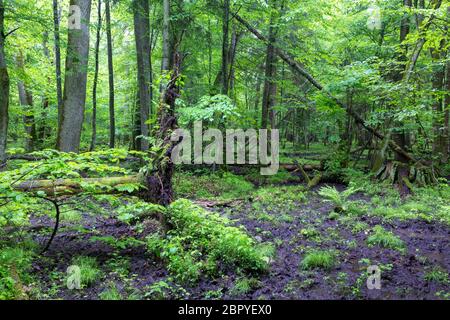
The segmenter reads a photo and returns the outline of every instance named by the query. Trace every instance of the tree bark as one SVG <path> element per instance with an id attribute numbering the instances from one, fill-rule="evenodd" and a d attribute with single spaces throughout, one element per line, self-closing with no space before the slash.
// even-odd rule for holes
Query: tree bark
<path id="1" fill-rule="evenodd" d="M 232 35 L 232 39 L 230 44 L 229 57 L 229 75 L 228 79 L 229 87 L 228 91 L 230 92 L 230 95 L 233 95 L 235 84 L 235 64 L 237 53 L 237 49 L 241 36 L 242 38 L 242 33 L 238 31 L 234 28 Z"/>
<path id="2" fill-rule="evenodd" d="M 55 64 L 56 84 L 57 97 L 58 109 L 58 126 L 61 124 L 62 120 L 63 97 L 62 88 L 61 58 L 60 39 L 60 15 L 59 11 L 58 0 L 53 0 L 54 37 Z"/>
<path id="3" fill-rule="evenodd" d="M 69 4 L 80 8 L 81 14 L 80 30 L 73 28 L 69 28 L 68 33 L 68 38 L 64 90 L 63 109 L 61 121 L 58 133 L 58 150 L 65 152 L 79 152 L 86 97 L 87 74 L 89 51 L 89 26 L 90 20 L 91 0 L 71 0 Z"/>
<path id="4" fill-rule="evenodd" d="M 36 131 L 35 118 L 33 112 L 33 97 L 32 93 L 28 88 L 26 84 L 24 79 L 19 79 L 18 84 L 19 102 L 23 109 L 23 121 L 26 135 L 25 138 L 25 151 L 28 153 L 34 151 L 36 139 Z M 16 56 L 17 67 L 21 74 L 21 78 L 25 78 L 25 70 L 23 53 L 20 51 L 17 57 Z"/>
<path id="5" fill-rule="evenodd" d="M 102 11 L 101 6 L 102 0 L 98 0 L 97 15 L 98 20 L 97 25 L 96 37 L 95 50 L 95 67 L 93 84 L 92 101 L 93 105 L 92 116 L 92 133 L 91 138 L 90 151 L 94 151 L 96 146 L 97 136 L 97 89 L 98 85 L 99 63 L 99 50 L 101 37 L 102 19 Z"/>
<path id="6" fill-rule="evenodd" d="M 150 54 L 151 50 L 150 43 L 150 32 L 149 9 L 149 4 L 148 0 L 134 0 L 133 4 L 134 14 L 134 23 L 137 58 L 139 99 L 140 111 L 140 127 L 141 135 L 147 137 L 149 136 L 149 130 L 148 123 L 151 105 L 150 88 Z M 147 139 L 140 139 L 141 150 L 144 151 L 148 150 L 149 146 Z"/>
<path id="7" fill-rule="evenodd" d="M 229 24 L 230 18 L 229 20 L 230 8 L 230 0 L 223 0 L 223 22 L 222 20 L 223 28 L 222 51 L 222 64 L 221 68 L 222 90 L 222 94 L 228 95 L 229 89 L 229 78 L 228 74 L 229 66 L 228 68 L 229 60 L 229 49 L 228 51 L 229 43 Z"/>
<path id="8" fill-rule="evenodd" d="M 8 124 L 9 94 L 10 84 L 6 61 L 5 50 L 5 33 L 4 22 L 5 8 L 3 0 L 0 0 L 0 165 L 6 161 L 6 148 L 7 142 Z"/>
<path id="9" fill-rule="evenodd" d="M 109 147 L 114 149 L 115 145 L 115 104 L 114 81 L 113 54 L 113 48 L 111 28 L 110 0 L 106 0 L 105 4 L 106 6 L 105 10 L 106 16 L 106 25 L 108 56 L 108 61 L 109 83 L 109 108 L 110 128 L 110 132 Z"/>
<path id="10" fill-rule="evenodd" d="M 265 76 L 263 96 L 262 103 L 262 128 L 266 129 L 269 125 L 270 120 L 270 127 L 273 128 L 275 127 L 274 118 L 274 111 L 272 110 L 275 103 L 277 87 L 276 80 L 277 66 L 277 57 L 275 51 L 275 47 L 277 32 L 277 28 L 274 26 L 276 17 L 274 12 L 275 8 L 272 8 L 269 31 L 268 43 L 267 47 L 265 69 Z"/>
<path id="11" fill-rule="evenodd" d="M 400 27 L 400 44 L 401 50 L 396 60 L 400 63 L 395 67 L 391 76 L 393 82 L 398 82 L 402 81 L 406 67 L 408 48 L 404 43 L 407 37 L 410 32 L 410 18 L 408 13 L 405 13 L 401 20 Z M 396 122 L 395 125 L 396 129 L 392 135 L 393 140 L 402 148 L 405 149 L 408 147 L 408 141 L 407 137 L 408 133 L 406 133 L 400 122 Z M 398 161 L 403 162 L 409 162 L 402 154 L 396 153 L 394 158 Z M 412 7 L 412 0 L 403 0 L 403 4 L 404 8 L 409 9 Z"/>
<path id="12" fill-rule="evenodd" d="M 164 151 L 164 154 L 160 155 L 154 160 L 152 172 L 148 173 L 146 180 L 146 185 L 147 189 L 143 195 L 144 200 L 165 206 L 169 205 L 173 200 L 174 196 L 173 192 L 172 179 L 175 167 L 171 159 L 171 153 L 176 144 L 171 141 L 171 135 L 173 131 L 177 126 L 177 122 L 175 114 L 175 102 L 179 95 L 179 90 L 177 81 L 180 75 L 181 62 L 181 55 L 177 53 L 171 58 L 171 47 L 175 53 L 177 49 L 175 44 L 171 43 L 175 37 L 171 36 L 170 23 L 170 0 L 164 0 L 163 47 L 163 55 L 162 74 L 171 74 L 170 79 L 162 83 L 162 92 L 160 100 L 159 108 L 157 113 L 159 126 L 158 130 L 155 134 L 156 138 L 162 143 L 158 146 Z"/>
<path id="13" fill-rule="evenodd" d="M 450 127 L 449 123 L 450 117 L 449 115 L 450 111 L 450 60 L 448 60 L 446 67 L 446 85 L 445 87 L 447 92 L 445 97 L 444 104 L 444 117 L 443 140 L 443 144 L 442 148 L 443 152 L 441 163 L 446 163 L 449 161 L 450 145 Z M 450 57 L 450 50 L 449 55 Z M 450 8 L 449 11 L 450 14 Z"/>
<path id="14" fill-rule="evenodd" d="M 51 133 L 51 128 L 48 124 L 46 117 L 48 112 L 48 108 L 50 103 L 50 99 L 49 94 L 45 91 L 42 103 L 42 111 L 40 117 L 40 125 L 37 134 L 37 138 L 41 147 L 44 145 L 46 139 Z M 53 66 L 53 62 L 51 60 L 50 53 L 48 47 L 49 34 L 46 30 L 43 34 L 43 51 L 44 55 L 51 63 Z M 50 88 L 51 85 L 51 78 L 47 76 L 47 80 Z"/>

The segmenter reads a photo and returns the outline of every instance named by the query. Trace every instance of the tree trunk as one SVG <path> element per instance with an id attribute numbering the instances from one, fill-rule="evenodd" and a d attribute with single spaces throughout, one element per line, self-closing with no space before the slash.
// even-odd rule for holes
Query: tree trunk
<path id="1" fill-rule="evenodd" d="M 222 53 L 222 64 L 221 68 L 222 90 L 222 94 L 228 95 L 229 89 L 229 78 L 228 74 L 229 66 L 228 68 L 229 60 L 229 53 L 228 49 L 229 43 L 229 26 L 230 0 L 223 0 L 223 30 Z"/>
<path id="2" fill-rule="evenodd" d="M 399 65 L 398 67 L 394 68 L 393 72 L 392 77 L 393 82 L 399 82 L 403 79 L 406 66 L 408 46 L 404 44 L 407 37 L 410 32 L 410 16 L 406 13 L 402 18 L 400 28 L 400 42 L 401 50 L 400 54 L 397 58 Z M 400 122 L 396 122 L 395 125 L 396 128 L 393 133 L 392 138 L 395 142 L 395 143 L 405 150 L 408 147 L 407 138 L 408 133 L 405 132 L 404 128 L 399 128 L 403 126 Z M 396 152 L 395 157 L 396 160 L 404 163 L 409 161 L 402 155 Z M 412 8 L 412 0 L 403 0 L 403 4 L 405 8 Z"/>
<path id="3" fill-rule="evenodd" d="M 65 152 L 79 152 L 86 97 L 87 75 L 89 48 L 89 26 L 90 20 L 91 0 L 71 0 L 70 5 L 79 6 L 81 15 L 80 29 L 69 28 L 68 33 L 68 38 L 64 90 L 63 109 L 61 121 L 58 133 L 58 150 Z"/>
<path id="4" fill-rule="evenodd" d="M 162 93 L 158 111 L 157 113 L 159 126 L 158 132 L 156 132 L 156 137 L 161 143 L 159 146 L 166 152 L 154 160 L 153 169 L 146 177 L 146 185 L 147 189 L 143 195 L 144 199 L 150 202 L 166 206 L 170 204 L 173 200 L 173 192 L 172 179 L 175 167 L 171 159 L 171 154 L 174 147 L 175 143 L 171 141 L 171 135 L 177 124 L 175 113 L 175 103 L 179 93 L 177 81 L 180 75 L 180 70 L 182 61 L 179 54 L 174 55 L 174 57 L 170 58 L 171 53 L 169 48 L 178 49 L 171 42 L 173 38 L 170 35 L 170 0 L 164 0 L 163 46 L 163 55 L 162 74 L 170 74 L 171 65 L 173 62 L 173 68 L 170 79 L 161 84 Z"/>
<path id="5" fill-rule="evenodd" d="M 141 135 L 147 137 L 149 136 L 149 130 L 148 123 L 151 105 L 150 88 L 150 54 L 151 50 L 150 45 L 150 33 L 149 10 L 149 4 L 148 0 L 134 0 L 133 4 L 134 14 L 135 40 L 136 42 L 138 81 L 139 98 L 140 112 L 140 127 Z M 147 139 L 140 139 L 141 150 L 144 151 L 148 150 L 149 146 Z"/>
<path id="6" fill-rule="evenodd" d="M 277 87 L 276 84 L 276 79 L 277 68 L 276 66 L 277 62 L 275 50 L 275 45 L 277 33 L 277 29 L 274 25 L 276 21 L 275 13 L 272 12 L 270 22 L 268 43 L 266 55 L 265 72 L 265 78 L 263 95 L 262 104 L 262 128 L 266 129 L 270 119 L 270 127 L 274 129 L 274 111 L 272 110 L 275 103 Z"/>
<path id="7" fill-rule="evenodd" d="M 450 60 L 447 60 L 446 69 L 446 82 L 445 86 L 446 92 L 444 103 L 444 125 L 442 134 L 443 136 L 442 143 L 443 141 L 442 151 L 443 153 L 441 161 L 442 163 L 446 163 L 449 161 L 450 143 L 450 127 L 449 123 L 450 103 Z M 450 16 L 450 7 L 448 7 L 448 16 Z M 447 55 L 450 56 L 450 49 Z"/>
<path id="8" fill-rule="evenodd" d="M 99 50 L 101 37 L 102 19 L 102 11 L 101 6 L 102 0 L 98 0 L 97 15 L 98 20 L 97 25 L 96 39 L 95 50 L 95 67 L 93 84 L 92 101 L 93 105 L 92 116 L 92 133 L 91 138 L 90 151 L 94 151 L 96 146 L 97 134 L 97 89 L 98 85 L 99 63 Z"/>
<path id="9" fill-rule="evenodd" d="M 9 87 L 10 83 L 7 68 L 5 53 L 5 38 L 4 19 L 5 9 L 3 0 L 0 0 L 0 165 L 6 161 L 6 147 L 7 143 L 8 123 L 9 94 Z"/>
<path id="10" fill-rule="evenodd" d="M 60 39 L 60 16 L 59 11 L 58 0 L 53 0 L 53 8 L 54 30 L 54 40 L 55 62 L 56 84 L 57 97 L 58 109 L 58 127 L 62 122 L 63 95 L 62 92 L 61 60 Z"/>
<path id="11" fill-rule="evenodd" d="M 106 30 L 107 36 L 108 58 L 109 85 L 109 108 L 110 128 L 110 132 L 109 147 L 114 149 L 115 145 L 115 105 L 114 82 L 113 54 L 113 49 L 111 29 L 111 21 L 110 4 L 110 0 L 106 0 L 105 4 L 106 6 L 105 10 L 106 12 Z"/>
<path id="12" fill-rule="evenodd" d="M 50 102 L 49 94 L 45 91 L 42 103 L 42 111 L 40 117 L 40 124 L 37 135 L 37 138 L 41 147 L 43 147 L 46 139 L 51 133 L 51 128 L 47 125 L 48 123 L 46 117 L 48 113 L 48 109 Z M 43 52 L 45 57 L 50 61 L 51 61 L 50 53 L 48 47 L 49 34 L 46 30 L 43 34 Z M 50 88 L 51 85 L 51 78 L 47 76 L 47 80 Z"/>
<path id="13" fill-rule="evenodd" d="M 230 44 L 229 57 L 229 79 L 228 81 L 229 85 L 229 89 L 230 95 L 233 95 L 235 84 L 235 63 L 237 54 L 237 50 L 238 44 L 242 35 L 242 33 L 237 31 L 234 27 L 234 29 L 232 35 L 232 39 Z"/>
<path id="14" fill-rule="evenodd" d="M 26 136 L 25 137 L 25 150 L 27 154 L 34 151 L 35 144 L 36 138 L 36 131 L 35 118 L 33 112 L 33 96 L 31 91 L 29 91 L 24 79 L 20 79 L 18 83 L 19 102 L 23 109 L 23 119 Z M 24 58 L 21 50 L 16 58 L 17 67 L 20 72 L 22 77 L 24 78 L 25 76 Z"/>

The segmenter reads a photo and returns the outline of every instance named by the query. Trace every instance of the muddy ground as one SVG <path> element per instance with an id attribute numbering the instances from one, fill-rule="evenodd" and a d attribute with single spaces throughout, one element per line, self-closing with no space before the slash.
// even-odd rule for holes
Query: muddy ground
<path id="1" fill-rule="evenodd" d="M 137 232 L 134 227 L 118 221 L 114 216 L 94 216 L 87 212 L 83 213 L 81 222 L 72 223 L 64 222 L 49 251 L 34 261 L 32 273 L 39 279 L 40 299 L 99 299 L 100 294 L 114 283 L 123 299 L 184 299 L 369 299 L 434 299 L 447 298 L 450 291 L 448 283 L 428 281 L 424 275 L 435 267 L 450 272 L 450 240 L 448 227 L 434 222 L 428 223 L 422 220 L 410 220 L 402 222 L 386 222 L 377 217 L 362 215 L 352 222 L 328 219 L 329 213 L 334 210 L 332 204 L 323 200 L 316 192 L 322 186 L 318 186 L 308 194 L 306 203 L 298 203 L 283 214 L 285 220 L 256 218 L 252 213 L 252 201 L 241 201 L 228 207 L 216 207 L 209 205 L 208 209 L 218 211 L 234 220 L 236 225 L 243 225 L 258 242 L 273 242 L 277 250 L 269 272 L 263 275 L 248 275 L 248 279 L 256 279 L 248 290 L 233 290 L 238 276 L 231 269 L 218 279 L 203 278 L 197 286 L 184 286 L 174 283 L 162 262 L 148 254 L 144 245 L 138 245 L 120 248 L 98 241 L 93 241 L 93 237 L 112 236 L 118 239 L 141 238 L 155 227 L 150 224 L 145 233 Z M 102 278 L 90 287 L 82 290 L 68 290 L 65 285 L 65 272 L 72 258 L 79 255 L 96 257 L 103 272 Z M 406 253 L 402 254 L 395 250 L 368 246 L 366 242 L 369 229 L 376 225 L 382 225 L 400 237 L 407 246 Z M 337 251 L 337 263 L 331 270 L 302 270 L 299 266 L 307 248 Z M 42 244 L 48 239 L 48 233 L 42 230 L 53 227 L 53 220 L 47 217 L 32 218 L 32 225 L 36 241 Z M 366 273 L 368 264 L 378 266 L 382 269 L 381 290 L 367 290 Z M 148 288 L 159 281 L 169 284 L 170 289 L 165 288 L 163 295 L 148 292 Z M 299 231 L 306 228 L 318 230 L 320 236 L 310 238 L 300 235 Z M 362 194 L 352 195 L 352 200 L 367 202 L 370 198 Z M 267 212 L 275 217 L 281 213 L 275 210 Z M 346 187 L 335 185 L 341 190 Z"/>

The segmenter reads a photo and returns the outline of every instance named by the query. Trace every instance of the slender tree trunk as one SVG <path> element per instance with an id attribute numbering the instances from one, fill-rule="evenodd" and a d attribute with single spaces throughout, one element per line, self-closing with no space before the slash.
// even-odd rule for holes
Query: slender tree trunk
<path id="1" fill-rule="evenodd" d="M 221 70 L 222 88 L 222 94 L 228 95 L 229 89 L 229 78 L 228 74 L 229 66 L 228 68 L 229 60 L 229 53 L 228 49 L 229 43 L 229 22 L 230 0 L 223 0 L 223 31 L 222 54 L 222 66 Z"/>
<path id="2" fill-rule="evenodd" d="M 137 58 L 139 97 L 140 111 L 141 135 L 148 137 L 149 135 L 149 130 L 148 123 L 151 105 L 150 90 L 151 83 L 150 82 L 150 33 L 149 10 L 149 4 L 148 0 L 134 0 L 133 4 L 134 12 L 134 19 L 135 35 Z M 147 140 L 141 138 L 141 150 L 148 150 L 149 145 Z"/>
<path id="3" fill-rule="evenodd" d="M 63 101 L 62 84 L 61 61 L 60 36 L 60 15 L 59 11 L 58 0 L 53 0 L 53 8 L 54 30 L 54 40 L 55 62 L 56 84 L 57 97 L 58 109 L 58 128 L 61 124 L 62 120 L 62 111 Z"/>
<path id="4" fill-rule="evenodd" d="M 444 88 L 445 72 L 445 66 L 441 63 L 441 54 L 440 52 L 432 48 L 430 50 L 432 59 L 434 64 L 433 69 L 434 67 L 432 82 L 433 92 L 437 92 L 437 96 L 433 96 L 433 102 L 432 106 L 433 114 L 433 153 L 442 155 L 444 150 L 442 148 L 444 145 L 443 140 L 444 114 L 443 104 L 444 100 L 442 94 Z M 440 50 L 444 49 L 445 41 L 441 41 Z M 442 55 L 443 59 L 446 55 Z"/>
<path id="5" fill-rule="evenodd" d="M 269 30 L 269 38 L 266 55 L 265 74 L 265 78 L 263 95 L 262 108 L 262 128 L 268 128 L 269 120 L 272 128 L 274 125 L 274 116 L 272 108 L 275 104 L 277 86 L 276 88 L 276 74 L 277 70 L 276 66 L 277 62 L 277 59 L 274 46 L 276 39 L 277 30 L 275 26 L 275 15 L 272 11 Z"/>
<path id="6" fill-rule="evenodd" d="M 235 84 L 235 64 L 237 53 L 237 49 L 241 36 L 242 38 L 242 33 L 237 31 L 234 27 L 234 29 L 232 35 L 230 46 L 229 55 L 229 75 L 228 79 L 229 87 L 228 89 L 230 93 L 230 95 L 233 95 Z"/>
<path id="7" fill-rule="evenodd" d="M 10 85 L 9 78 L 6 61 L 5 52 L 5 35 L 4 20 L 5 8 L 3 0 L 0 0 L 0 165 L 6 161 L 6 147 L 7 143 L 8 123 L 9 94 Z"/>
<path id="8" fill-rule="evenodd" d="M 255 91 L 255 103 L 254 107 L 255 113 L 258 112 L 260 104 L 261 98 L 262 77 L 258 74 L 257 75 Z"/>
<path id="9" fill-rule="evenodd" d="M 107 45 L 108 49 L 108 60 L 109 82 L 109 106 L 110 128 L 110 134 L 109 147 L 114 149 L 115 145 L 115 104 L 114 81 L 113 54 L 113 49 L 111 29 L 111 21 L 110 4 L 110 0 L 106 0 L 105 4 L 106 18 Z"/>
<path id="10" fill-rule="evenodd" d="M 446 163 L 449 161 L 450 143 L 450 126 L 449 121 L 450 115 L 449 117 L 450 109 L 450 60 L 448 60 L 446 66 L 446 83 L 445 87 L 447 92 L 445 97 L 444 104 L 444 117 L 443 140 L 443 144 L 442 148 L 443 152 L 442 159 L 441 163 Z M 450 14 L 450 6 L 449 8 L 449 16 Z M 450 56 L 450 50 L 448 56 Z"/>
<path id="11" fill-rule="evenodd" d="M 40 117 L 40 125 L 38 131 L 37 136 L 40 146 L 43 146 L 46 138 L 50 135 L 51 129 L 47 124 L 46 116 L 48 112 L 49 102 L 50 99 L 48 94 L 45 91 L 42 103 L 42 111 Z M 48 47 L 48 43 L 49 35 L 46 30 L 43 34 L 43 52 L 45 57 L 50 61 L 51 61 L 50 53 Z M 47 79 L 49 86 L 51 86 L 51 80 L 49 76 Z"/>
<path id="12" fill-rule="evenodd" d="M 97 136 L 97 89 L 98 85 L 99 63 L 99 50 L 101 37 L 102 19 L 102 10 L 101 6 L 102 0 L 98 0 L 97 15 L 98 22 L 97 23 L 96 39 L 95 48 L 95 66 L 93 86 L 92 99 L 93 106 L 92 115 L 92 134 L 91 138 L 90 151 L 94 151 L 96 146 Z"/>
<path id="13" fill-rule="evenodd" d="M 61 123 L 58 132 L 58 150 L 65 152 L 79 152 L 86 97 L 87 75 L 89 48 L 89 26 L 90 20 L 91 0 L 70 0 L 70 6 L 79 6 L 81 13 L 80 29 L 73 28 L 69 28 L 68 33 L 68 38 L 64 90 L 63 109 Z"/>
<path id="14" fill-rule="evenodd" d="M 35 119 L 33 111 L 33 97 L 32 93 L 28 88 L 26 84 L 24 79 L 19 79 L 18 84 L 19 102 L 23 109 L 23 121 L 26 134 L 25 141 L 25 151 L 28 153 L 34 151 L 36 138 L 36 130 Z M 25 70 L 23 53 L 20 50 L 18 56 L 16 57 L 17 67 L 21 74 L 21 78 L 25 78 Z"/>
<path id="15" fill-rule="evenodd" d="M 401 21 L 400 32 L 400 38 L 401 52 L 397 59 L 399 65 L 393 72 L 392 78 L 393 82 L 398 82 L 402 81 L 406 67 L 407 58 L 408 46 L 404 44 L 407 37 L 410 32 L 410 19 L 409 14 L 406 13 L 403 17 Z M 393 140 L 403 149 L 407 149 L 408 145 L 407 133 L 404 128 L 399 128 L 402 127 L 402 123 L 396 121 L 395 126 L 396 128 L 392 136 Z M 395 157 L 396 160 L 404 163 L 409 161 L 402 155 L 396 152 Z M 412 8 L 412 0 L 403 0 L 403 4 L 405 8 Z"/>

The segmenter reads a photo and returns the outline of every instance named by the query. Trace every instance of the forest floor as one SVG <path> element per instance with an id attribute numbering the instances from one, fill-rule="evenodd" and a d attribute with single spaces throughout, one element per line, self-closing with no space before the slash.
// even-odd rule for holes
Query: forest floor
<path id="1" fill-rule="evenodd" d="M 158 223 L 152 220 L 136 225 L 124 223 L 117 218 L 116 204 L 101 200 L 87 201 L 83 210 L 64 214 L 61 228 L 48 252 L 34 259 L 30 272 L 34 280 L 32 297 L 38 299 L 296 299 L 450 299 L 450 242 L 448 222 L 448 185 L 443 187 L 445 192 L 433 190 L 427 198 L 400 200 L 394 190 L 387 191 L 380 188 L 367 192 L 358 191 L 345 200 L 349 208 L 346 212 L 334 212 L 335 205 L 318 194 L 324 183 L 309 191 L 296 177 L 283 176 L 279 181 L 248 186 L 249 175 L 244 179 L 230 174 L 223 177 L 183 173 L 177 176 L 175 182 L 178 196 L 189 198 L 197 204 L 231 219 L 235 225 L 244 227 L 257 242 L 270 243 L 276 250 L 268 272 L 261 274 L 248 274 L 228 268 L 215 278 L 203 276 L 197 284 L 181 284 L 174 280 L 163 262 L 151 255 L 140 241 L 159 228 Z M 79 257 L 86 257 L 92 273 L 92 284 L 81 290 L 68 290 L 66 284 L 66 269 Z M 36 242 L 42 244 L 48 239 L 49 231 L 53 226 L 53 219 L 47 216 L 31 217 L 31 231 Z M 369 290 L 366 283 L 368 266 L 376 265 L 381 271 L 381 289 Z M 340 184 L 325 184 L 343 192 L 348 186 Z M 94 211 L 91 201 L 97 205 Z"/>

